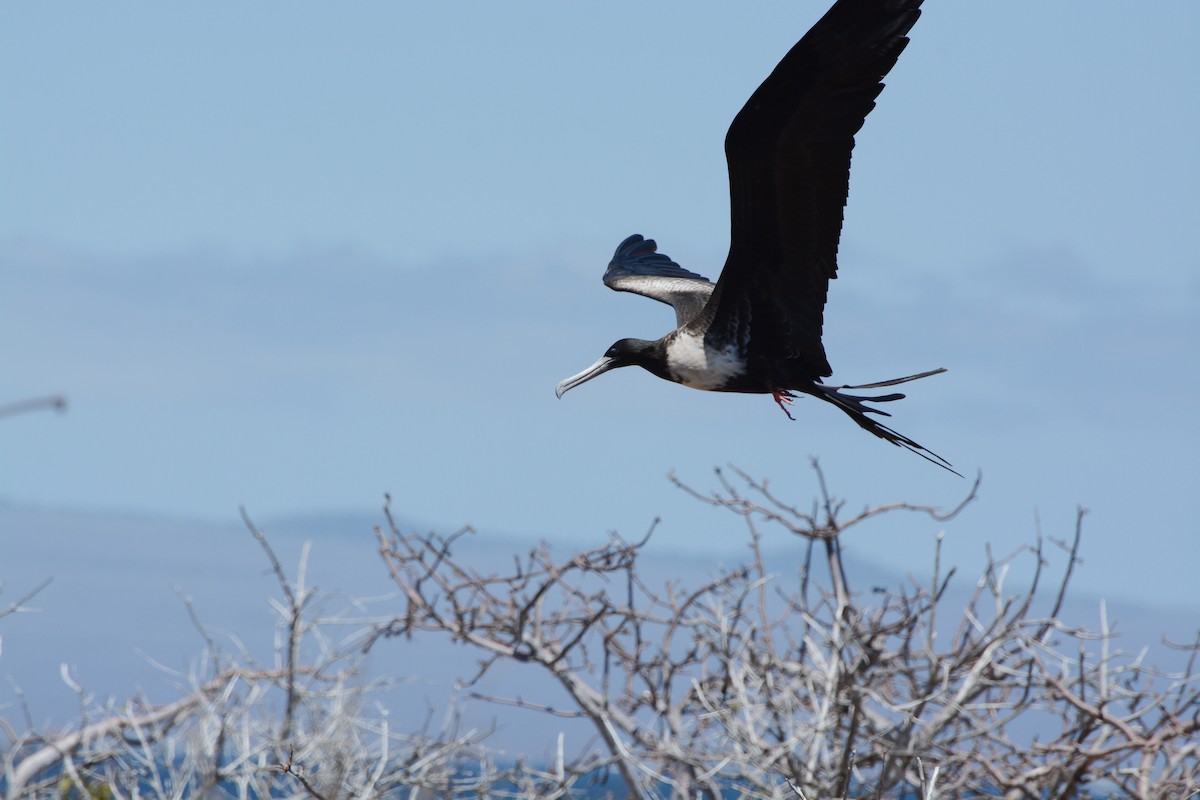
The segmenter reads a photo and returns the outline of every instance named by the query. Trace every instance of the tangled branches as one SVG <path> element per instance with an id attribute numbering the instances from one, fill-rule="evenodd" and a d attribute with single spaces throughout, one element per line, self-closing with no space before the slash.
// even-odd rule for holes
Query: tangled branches
<path id="1" fill-rule="evenodd" d="M 866 519 L 906 510 L 944 521 L 958 513 L 902 504 L 875 507 L 844 518 L 842 504 L 830 497 L 818 469 L 822 497 L 806 512 L 786 504 L 765 484 L 735 470 L 740 486 L 719 472 L 719 489 L 707 495 L 679 483 L 692 496 L 739 515 L 748 528 L 751 557 L 746 565 L 714 575 L 697 587 L 651 587 L 639 577 L 638 560 L 647 540 L 631 542 L 615 537 L 606 545 L 557 560 L 546 545 L 531 551 L 505 571 L 479 571 L 457 555 L 470 545 L 463 535 L 404 534 L 393 523 L 379 534 L 381 555 L 405 600 L 405 610 L 377 629 L 375 638 L 440 634 L 478 650 L 483 657 L 471 685 L 505 660 L 535 664 L 571 698 L 569 711 L 520 697 L 493 700 L 588 720 L 599 744 L 573 767 L 576 773 L 612 764 L 633 796 L 718 797 L 731 788 L 748 798 L 876 796 L 929 788 L 919 765 L 936 765 L 940 794 L 999 793 L 1031 798 L 1074 797 L 1100 777 L 1113 781 L 1132 797 L 1182 796 L 1197 787 L 1200 699 L 1194 670 L 1167 676 L 1112 650 L 1109 631 L 1067 627 L 1059 618 L 1082 533 L 1082 510 L 1048 609 L 1040 606 L 1046 557 L 1044 541 L 989 562 L 961 612 L 945 607 L 953 571 L 941 574 L 940 539 L 929 583 L 863 593 L 854 590 L 841 557 L 841 538 Z M 781 527 L 806 543 L 808 558 L 795 576 L 774 573 L 763 545 L 765 526 Z M 1020 559 L 1032 560 L 1032 581 L 1024 591 L 1011 591 L 1005 580 Z"/>
<path id="2" fill-rule="evenodd" d="M 1065 542 L 1043 541 L 988 560 L 978 579 L 964 591 L 943 563 L 938 535 L 929 576 L 888 588 L 859 586 L 842 556 L 842 544 L 864 521 L 910 512 L 940 523 L 956 516 L 975 494 L 949 513 L 903 503 L 850 512 L 828 492 L 817 468 L 819 497 L 803 510 L 782 500 L 769 485 L 735 469 L 707 493 L 675 481 L 689 496 L 736 516 L 745 527 L 749 554 L 741 564 L 712 571 L 692 585 L 648 580 L 646 550 L 654 528 L 637 542 L 614 536 L 604 545 L 561 556 L 542 544 L 504 564 L 480 563 L 468 527 L 449 535 L 403 532 L 387 508 L 387 525 L 375 531 L 382 562 L 397 590 L 386 613 L 369 619 L 327 610 L 305 578 L 305 565 L 290 579 L 262 533 L 248 520 L 277 582 L 274 660 L 259 664 L 242 648 L 228 655 L 193 615 L 207 647 L 174 703 L 88 704 L 77 726 L 62 732 L 19 733 L 8 727 L 2 786 L 8 797 L 181 797 L 412 798 L 505 797 L 523 799 L 581 796 L 597 775 L 617 774 L 598 790 L 636 798 L 955 797 L 981 794 L 1030 799 L 1083 797 L 1105 788 L 1136 798 L 1186 797 L 1200 789 L 1200 692 L 1195 664 L 1200 642 L 1182 646 L 1188 662 L 1177 672 L 1155 670 L 1144 655 L 1119 652 L 1103 604 L 1096 630 L 1066 624 L 1063 607 L 1082 538 L 1083 511 Z M 432 636 L 467 647 L 477 658 L 457 679 L 470 698 L 542 715 L 552 727 L 568 717 L 592 733 L 570 758 L 561 733 L 556 755 L 539 761 L 524 757 L 500 767 L 488 731 L 462 731 L 452 713 L 441 728 L 394 722 L 384 710 L 364 711 L 382 685 L 362 673 L 362 652 L 391 650 L 410 638 L 417 649 Z M 484 693 L 482 679 L 515 662 L 541 674 L 536 694 Z M 1064 551 L 1066 564 L 1051 579 L 1048 564 L 1054 546 Z M 23 610 L 31 593 L 0 610 L 0 616 Z M 1020 571 L 1030 577 L 1022 588 L 1010 588 Z M 782 535 L 786 550 L 764 544 Z"/>

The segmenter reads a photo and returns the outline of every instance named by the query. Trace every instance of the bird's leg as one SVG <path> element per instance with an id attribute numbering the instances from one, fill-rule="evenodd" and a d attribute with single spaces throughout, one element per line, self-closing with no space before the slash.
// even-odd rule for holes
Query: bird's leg
<path id="1" fill-rule="evenodd" d="M 772 391 L 772 397 L 791 421 L 795 419 L 788 410 L 787 406 L 792 404 L 793 400 L 796 396 L 788 390 L 783 389 Z"/>

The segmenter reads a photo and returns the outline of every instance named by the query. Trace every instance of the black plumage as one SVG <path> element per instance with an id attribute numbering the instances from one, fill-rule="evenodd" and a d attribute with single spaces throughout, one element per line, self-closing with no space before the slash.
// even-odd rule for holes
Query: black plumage
<path id="1" fill-rule="evenodd" d="M 854 138 L 883 88 L 882 81 L 908 43 L 907 34 L 919 17 L 921 0 L 838 0 L 787 54 L 736 115 L 724 140 L 730 180 L 731 242 L 728 257 L 716 285 L 678 265 L 637 234 L 622 241 L 604 275 L 604 283 L 615 290 L 634 292 L 673 305 L 678 327 L 657 341 L 621 339 L 593 366 L 559 384 L 558 395 L 609 369 L 636 364 L 663 378 L 701 389 L 771 394 L 785 411 L 796 391 L 834 403 L 870 432 L 950 470 L 946 460 L 866 415 L 886 413 L 863 402 L 890 402 L 904 397 L 897 393 L 871 397 L 848 395 L 837 389 L 870 389 L 890 386 L 941 372 L 937 370 L 862 386 L 826 387 L 820 380 L 832 374 L 822 341 L 823 315 L 829 281 L 835 277 Z"/>

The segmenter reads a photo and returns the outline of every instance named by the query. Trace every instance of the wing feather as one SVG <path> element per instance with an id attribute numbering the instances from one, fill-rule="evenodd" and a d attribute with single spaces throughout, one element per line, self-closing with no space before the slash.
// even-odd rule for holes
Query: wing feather
<path id="1" fill-rule="evenodd" d="M 836 276 L 838 246 L 848 192 L 850 161 L 855 137 L 883 87 L 882 81 L 908 42 L 906 35 L 918 17 L 921 0 L 839 0 L 787 54 L 735 117 L 725 141 L 731 196 L 731 247 L 710 305 L 693 322 L 693 327 L 706 329 L 709 336 L 744 343 L 749 355 L 794 360 L 813 379 L 832 374 L 821 339 L 828 281 Z"/>
<path id="2" fill-rule="evenodd" d="M 614 290 L 632 292 L 673 306 L 676 312 L 677 326 L 683 327 L 705 307 L 715 285 L 702 276 L 682 268 L 667 255 L 657 252 L 656 241 L 634 234 L 623 241 L 617 248 L 603 278 L 605 285 Z"/>

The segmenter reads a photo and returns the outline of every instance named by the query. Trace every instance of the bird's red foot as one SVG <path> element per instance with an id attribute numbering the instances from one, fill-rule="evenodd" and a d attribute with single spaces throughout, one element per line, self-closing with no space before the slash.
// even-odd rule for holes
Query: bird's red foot
<path id="1" fill-rule="evenodd" d="M 797 396 L 786 390 L 777 390 L 772 392 L 772 397 L 791 421 L 795 419 L 788 410 L 787 406 L 792 404 L 793 399 Z"/>

